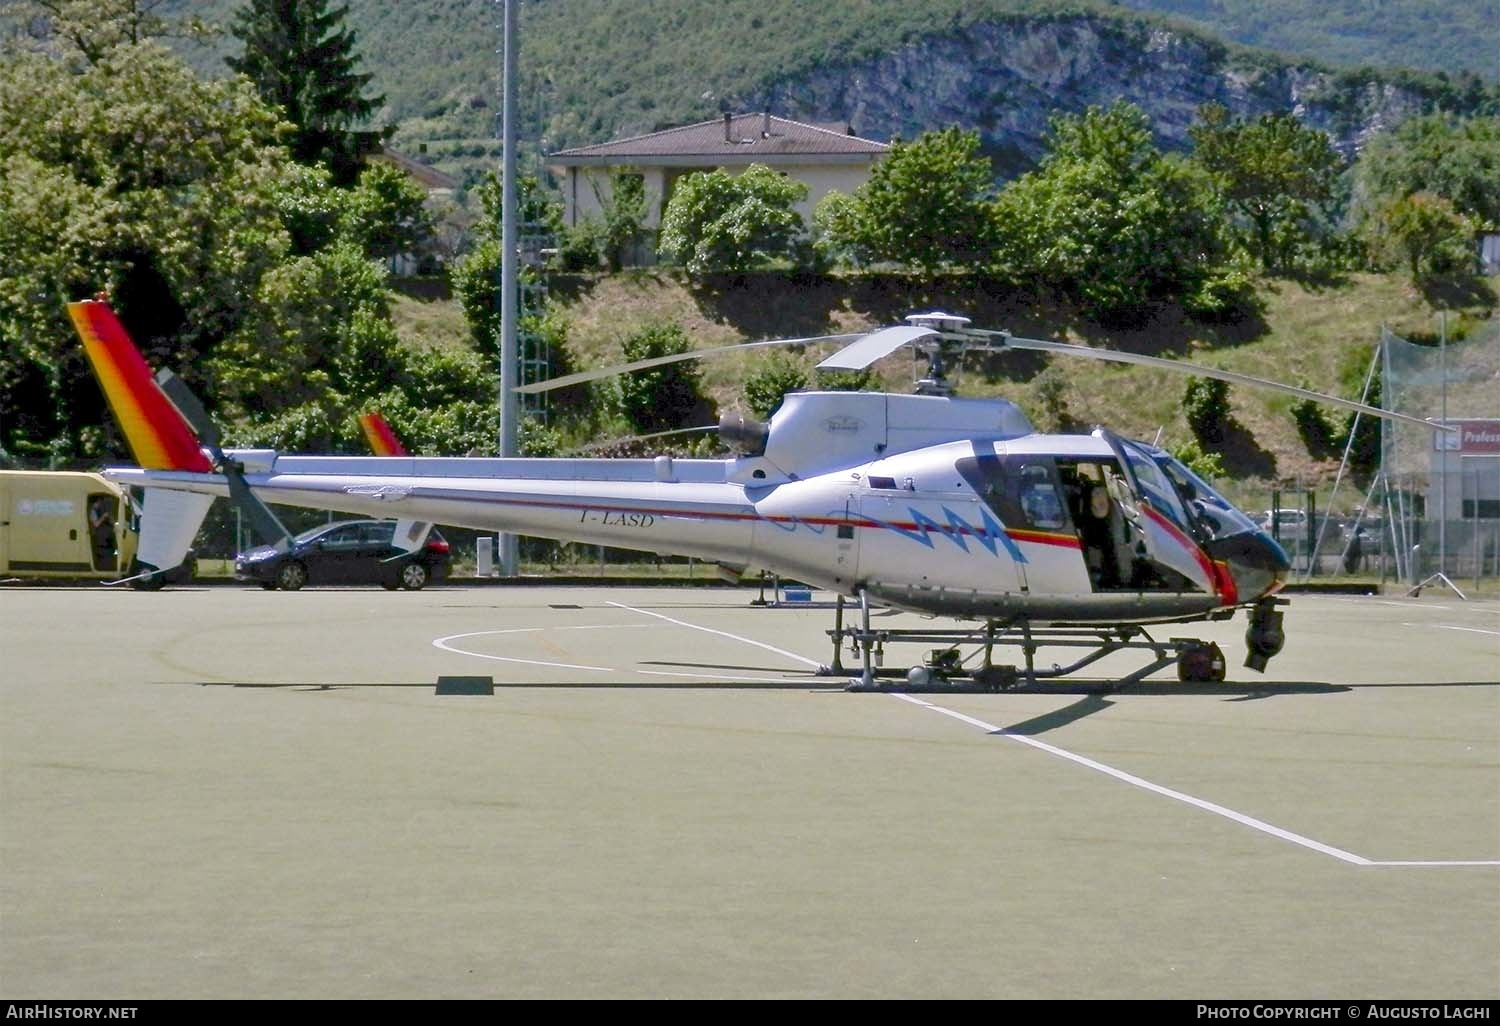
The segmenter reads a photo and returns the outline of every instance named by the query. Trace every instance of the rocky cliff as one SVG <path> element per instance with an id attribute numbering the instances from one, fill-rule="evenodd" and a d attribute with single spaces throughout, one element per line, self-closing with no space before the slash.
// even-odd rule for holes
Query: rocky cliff
<path id="1" fill-rule="evenodd" d="M 1474 86 L 1466 99 L 1440 80 L 1330 71 L 1230 49 L 1207 38 L 1125 20 L 1078 17 L 1012 18 L 984 22 L 961 34 L 922 39 L 867 62 L 829 67 L 734 98 L 731 104 L 741 110 L 768 109 L 781 116 L 813 122 L 848 121 L 864 138 L 915 137 L 925 130 L 954 124 L 978 129 L 1002 173 L 1015 173 L 1034 164 L 1044 151 L 1049 118 L 1057 111 L 1075 112 L 1125 99 L 1147 111 L 1163 146 L 1183 149 L 1198 106 L 1216 101 L 1242 117 L 1287 109 L 1328 134 L 1348 157 L 1370 136 L 1417 112 L 1493 102 L 1486 89 Z"/>

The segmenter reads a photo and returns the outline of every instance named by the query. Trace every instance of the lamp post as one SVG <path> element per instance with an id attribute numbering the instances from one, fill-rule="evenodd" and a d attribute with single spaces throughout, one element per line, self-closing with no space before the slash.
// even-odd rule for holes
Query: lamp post
<path id="1" fill-rule="evenodd" d="M 508 458 L 517 456 L 518 422 L 518 404 L 515 389 L 518 385 L 517 310 L 517 290 L 518 264 L 517 241 L 515 94 L 516 90 L 517 8 L 519 0 L 500 0 L 503 7 L 502 90 L 502 163 L 500 308 L 501 318 L 499 421 L 499 456 Z M 498 565 L 502 576 L 514 576 L 518 571 L 518 538 L 506 531 L 499 536 Z"/>

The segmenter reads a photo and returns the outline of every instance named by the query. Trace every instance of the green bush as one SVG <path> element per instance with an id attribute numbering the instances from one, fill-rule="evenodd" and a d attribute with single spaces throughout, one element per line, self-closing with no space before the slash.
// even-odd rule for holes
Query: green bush
<path id="1" fill-rule="evenodd" d="M 1218 445 L 1222 443 L 1229 416 L 1228 383 L 1217 379 L 1193 377 L 1189 379 L 1185 390 L 1183 406 L 1188 424 L 1196 439 L 1203 445 Z"/>
<path id="2" fill-rule="evenodd" d="M 687 426 L 685 422 L 700 400 L 698 372 L 695 361 L 685 360 L 624 374 L 618 381 L 620 413 L 638 432 L 649 433 Z M 624 340 L 622 347 L 625 360 L 631 362 L 688 352 L 692 344 L 678 325 L 656 325 L 639 331 Z"/>
<path id="3" fill-rule="evenodd" d="M 1322 459 L 1337 449 L 1336 429 L 1328 419 L 1321 403 L 1311 399 L 1303 399 L 1293 406 L 1292 413 L 1299 435 L 1310 455 Z"/>
<path id="4" fill-rule="evenodd" d="M 739 273 L 771 258 L 790 257 L 804 226 L 802 218 L 792 207 L 807 196 L 807 186 L 760 164 L 753 164 L 737 176 L 723 170 L 685 175 L 678 183 L 664 213 L 658 247 L 663 257 L 681 262 L 690 275 L 697 277 L 713 271 Z"/>
<path id="5" fill-rule="evenodd" d="M 765 361 L 757 372 L 748 379 L 745 385 L 745 399 L 752 413 L 759 418 L 769 417 L 779 407 L 786 393 L 808 386 L 808 375 L 801 362 L 786 354 L 775 354 Z"/>
<path id="6" fill-rule="evenodd" d="M 1194 473 L 1209 482 L 1228 476 L 1219 453 L 1204 452 L 1197 441 L 1191 440 L 1183 444 L 1169 449 L 1171 455 L 1185 465 Z"/>

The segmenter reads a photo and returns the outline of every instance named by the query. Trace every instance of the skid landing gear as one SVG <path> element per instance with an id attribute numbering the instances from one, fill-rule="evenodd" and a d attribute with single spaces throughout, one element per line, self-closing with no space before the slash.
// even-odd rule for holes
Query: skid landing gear
<path id="1" fill-rule="evenodd" d="M 828 632 L 834 644 L 834 661 L 820 672 L 831 677 L 848 675 L 840 656 L 846 641 L 860 660 L 859 678 L 847 687 L 852 691 L 951 692 L 998 692 L 1064 678 L 1110 654 L 1131 649 L 1150 654 L 1146 663 L 1135 671 L 1105 685 L 1110 689 L 1138 682 L 1154 672 L 1175 664 L 1182 682 L 1223 682 L 1227 668 L 1223 653 L 1215 643 L 1190 638 L 1154 639 L 1143 627 L 1124 625 L 1107 629 L 1057 627 L 1035 628 L 1026 623 L 986 622 L 982 628 L 967 632 L 937 629 L 870 629 L 868 597 L 861 593 L 861 626 L 845 626 L 841 601 L 837 609 L 835 627 Z M 885 646 L 896 641 L 942 646 L 931 648 L 923 662 L 905 670 L 883 668 Z M 1038 648 L 1083 648 L 1089 650 L 1069 664 L 1039 668 L 1034 658 Z M 1021 649 L 1024 667 L 997 664 L 993 661 L 994 649 L 1003 645 Z M 966 660 L 959 646 L 975 646 Z"/>

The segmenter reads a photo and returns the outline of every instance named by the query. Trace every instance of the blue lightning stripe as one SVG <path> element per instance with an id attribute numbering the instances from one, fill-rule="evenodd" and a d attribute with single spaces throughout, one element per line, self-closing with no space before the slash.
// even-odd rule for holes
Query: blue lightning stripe
<path id="1" fill-rule="evenodd" d="M 951 511 L 946 507 L 942 507 L 949 520 L 949 526 L 946 527 L 927 517 L 915 508 L 908 507 L 913 521 L 921 532 L 928 546 L 933 547 L 930 538 L 930 532 L 934 530 L 940 533 L 945 534 L 964 552 L 968 552 L 968 546 L 961 531 L 953 530 L 955 520 L 965 528 L 969 527 Z"/>
<path id="2" fill-rule="evenodd" d="M 966 539 L 971 536 L 992 555 L 998 555 L 997 546 L 1003 546 L 1007 554 L 1018 564 L 1026 564 L 1028 560 L 998 522 L 992 517 L 987 509 L 980 507 L 981 527 L 976 527 L 945 505 L 942 510 L 948 523 L 942 524 L 925 515 L 913 507 L 907 507 L 917 531 L 909 530 L 898 525 L 881 522 L 881 526 L 898 532 L 931 548 L 935 547 L 930 536 L 934 531 L 946 537 L 966 553 L 970 551 Z"/>

